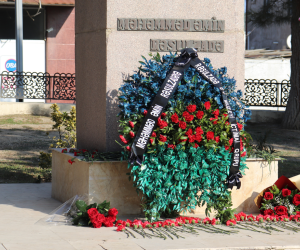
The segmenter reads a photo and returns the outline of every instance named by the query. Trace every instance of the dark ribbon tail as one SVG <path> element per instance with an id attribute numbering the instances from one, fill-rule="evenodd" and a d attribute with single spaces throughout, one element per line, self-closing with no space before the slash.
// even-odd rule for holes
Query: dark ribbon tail
<path id="1" fill-rule="evenodd" d="M 232 189 L 235 186 L 237 186 L 237 189 L 240 189 L 241 185 L 240 177 L 241 178 L 243 177 L 241 173 L 239 172 L 235 173 L 237 174 L 230 174 L 228 178 L 228 188 Z"/>
<path id="2" fill-rule="evenodd" d="M 133 152 L 132 152 L 129 158 L 129 163 L 132 165 L 136 163 L 140 166 L 141 166 L 143 161 L 144 161 L 144 155 L 141 156 L 137 155 Z"/>

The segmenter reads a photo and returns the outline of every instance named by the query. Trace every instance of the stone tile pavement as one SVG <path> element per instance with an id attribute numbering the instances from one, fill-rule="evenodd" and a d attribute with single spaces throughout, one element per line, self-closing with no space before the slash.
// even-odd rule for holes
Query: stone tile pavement
<path id="1" fill-rule="evenodd" d="M 51 183 L 44 184 L 0 184 L 0 250 L 46 250 L 50 249 L 61 250 L 88 250 L 92 249 L 107 250 L 148 250 L 171 249 L 184 250 L 188 249 L 195 250 L 214 249 L 212 250 L 223 249 L 273 249 L 300 249 L 300 233 L 287 232 L 268 235 L 247 231 L 242 231 L 238 234 L 234 235 L 218 235 L 199 232 L 199 236 L 185 235 L 185 239 L 164 240 L 160 239 L 144 239 L 140 236 L 136 235 L 137 239 L 131 238 L 127 239 L 125 234 L 116 232 L 114 228 L 102 228 L 98 229 L 77 227 L 64 225 L 56 226 L 47 226 L 35 223 L 62 204 L 51 198 Z"/>

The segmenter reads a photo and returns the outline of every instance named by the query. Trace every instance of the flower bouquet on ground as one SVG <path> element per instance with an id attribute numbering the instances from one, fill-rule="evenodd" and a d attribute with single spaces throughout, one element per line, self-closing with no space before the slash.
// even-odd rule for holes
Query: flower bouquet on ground
<path id="1" fill-rule="evenodd" d="M 273 215 L 282 216 L 286 216 L 295 215 L 300 212 L 300 192 L 298 187 L 285 176 L 281 176 L 275 183 L 273 186 L 269 187 L 264 190 L 255 198 L 255 202 L 257 206 L 261 211 L 262 215 L 266 215 L 275 216 Z"/>

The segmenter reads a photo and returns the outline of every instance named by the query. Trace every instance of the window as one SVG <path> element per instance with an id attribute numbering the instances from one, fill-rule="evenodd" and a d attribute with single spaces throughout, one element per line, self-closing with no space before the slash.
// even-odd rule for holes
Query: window
<path id="1" fill-rule="evenodd" d="M 38 8 L 23 8 L 23 39 L 34 40 L 45 40 L 45 9 L 40 10 L 41 14 L 34 17 L 34 21 L 29 17 L 28 13 L 31 15 L 35 14 Z M 15 8 L 0 8 L 0 39 L 15 39 Z"/>

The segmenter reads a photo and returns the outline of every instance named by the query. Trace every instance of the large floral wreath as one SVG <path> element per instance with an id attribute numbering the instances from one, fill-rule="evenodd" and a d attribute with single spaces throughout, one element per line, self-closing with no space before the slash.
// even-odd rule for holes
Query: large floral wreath
<path id="1" fill-rule="evenodd" d="M 219 90 L 203 79 L 191 66 L 186 72 L 178 88 L 170 99 L 164 111 L 158 120 L 157 127 L 153 132 L 150 139 L 142 166 L 133 165 L 131 169 L 131 176 L 138 191 L 142 191 L 145 202 L 144 209 L 147 217 L 153 220 L 157 219 L 162 213 L 194 209 L 198 205 L 207 203 L 208 207 L 213 207 L 218 199 L 230 196 L 230 192 L 227 190 L 226 181 L 232 159 L 232 147 L 233 139 L 230 132 L 230 127 L 226 110 L 222 102 Z M 148 61 L 143 57 L 139 71 L 130 77 L 119 90 L 120 124 L 120 139 L 124 143 L 125 155 L 131 150 L 131 145 L 145 115 L 168 72 L 173 67 L 176 60 L 176 55 L 170 54 L 162 57 L 158 54 Z M 214 71 L 207 57 L 204 62 L 222 82 L 233 112 L 237 119 L 241 138 L 241 161 L 240 170 L 244 175 L 246 154 L 245 146 L 248 142 L 248 135 L 243 129 L 245 121 L 249 119 L 251 114 L 242 101 L 242 91 L 235 92 L 235 80 L 227 77 L 225 67 Z"/>

